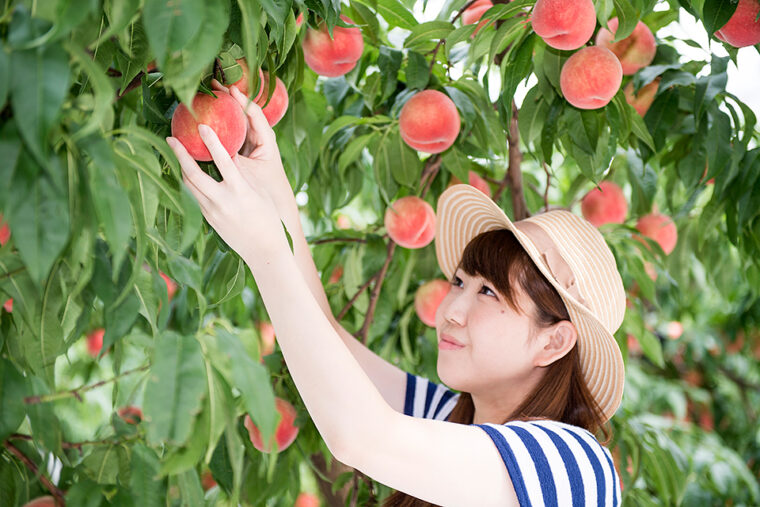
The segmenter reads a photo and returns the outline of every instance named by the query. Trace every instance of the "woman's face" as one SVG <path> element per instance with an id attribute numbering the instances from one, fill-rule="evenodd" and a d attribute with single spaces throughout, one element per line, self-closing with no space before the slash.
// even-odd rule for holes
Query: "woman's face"
<path id="1" fill-rule="evenodd" d="M 500 390 L 516 388 L 537 375 L 534 359 L 538 355 L 539 341 L 530 339 L 536 328 L 533 322 L 535 305 L 519 286 L 514 288 L 516 298 L 522 313 L 512 308 L 502 294 L 498 292 L 488 280 L 480 276 L 470 276 L 461 269 L 457 269 L 452 280 L 452 287 L 436 311 L 436 326 L 439 349 L 438 362 L 438 374 L 442 382 L 453 389 L 471 393 L 496 393 Z M 459 342 L 459 347 L 449 344 L 447 340 Z"/>

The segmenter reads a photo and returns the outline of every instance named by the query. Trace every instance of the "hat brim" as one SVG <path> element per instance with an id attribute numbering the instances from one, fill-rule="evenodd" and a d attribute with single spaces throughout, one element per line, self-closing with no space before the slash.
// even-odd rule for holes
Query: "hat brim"
<path id="1" fill-rule="evenodd" d="M 449 187 L 438 199 L 435 240 L 437 260 L 442 271 L 448 278 L 452 277 L 461 259 L 465 248 L 472 239 L 483 232 L 498 229 L 507 229 L 511 231 L 549 283 L 556 289 L 564 302 L 578 333 L 577 345 L 583 377 L 590 392 L 601 408 L 605 421 L 612 417 L 621 403 L 625 381 L 624 364 L 621 351 L 613 335 L 587 307 L 580 303 L 559 283 L 541 260 L 541 254 L 529 237 L 518 229 L 499 206 L 482 192 L 469 185 L 462 184 Z"/>

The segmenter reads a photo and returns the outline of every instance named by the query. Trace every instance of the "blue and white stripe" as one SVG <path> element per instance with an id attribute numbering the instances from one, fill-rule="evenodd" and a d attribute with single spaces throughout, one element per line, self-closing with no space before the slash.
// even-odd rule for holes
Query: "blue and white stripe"
<path id="1" fill-rule="evenodd" d="M 404 414 L 410 416 L 445 421 L 451 413 L 460 396 L 444 386 L 430 381 L 422 377 L 407 373 L 406 395 L 405 399 Z"/>

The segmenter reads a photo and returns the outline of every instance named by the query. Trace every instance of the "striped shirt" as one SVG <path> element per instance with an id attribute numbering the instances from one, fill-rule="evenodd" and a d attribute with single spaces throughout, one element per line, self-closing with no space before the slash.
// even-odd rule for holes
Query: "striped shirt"
<path id="1" fill-rule="evenodd" d="M 494 442 L 505 464 L 521 506 L 618 506 L 621 500 L 620 481 L 609 450 L 600 444 L 593 434 L 581 427 L 550 420 L 534 421 L 511 421 L 504 424 L 481 424 L 475 425 L 483 430 Z M 407 380 L 404 415 L 446 421 L 461 395 L 424 378 L 407 373 Z"/>

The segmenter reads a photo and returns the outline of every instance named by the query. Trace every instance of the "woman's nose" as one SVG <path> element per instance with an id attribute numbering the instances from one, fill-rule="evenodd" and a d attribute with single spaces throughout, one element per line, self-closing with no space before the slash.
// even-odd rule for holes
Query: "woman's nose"
<path id="1" fill-rule="evenodd" d="M 467 295 L 453 288 L 447 295 L 442 302 L 438 309 L 439 312 L 442 312 L 442 316 L 444 320 L 460 326 L 466 325 L 467 308 L 469 304 Z"/>

